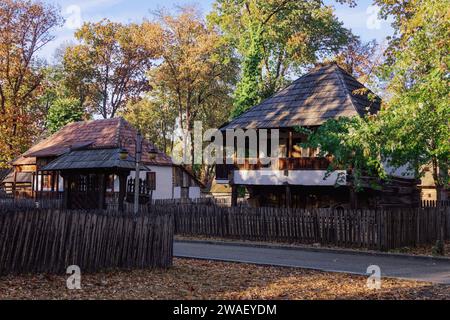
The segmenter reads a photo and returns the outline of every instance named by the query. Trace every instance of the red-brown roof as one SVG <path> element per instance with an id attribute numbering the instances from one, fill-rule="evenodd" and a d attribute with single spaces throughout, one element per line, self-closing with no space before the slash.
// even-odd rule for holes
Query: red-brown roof
<path id="1" fill-rule="evenodd" d="M 14 165 L 29 163 L 31 158 L 42 157 L 51 157 L 58 156 L 67 152 L 74 148 L 89 147 L 89 149 L 99 149 L 121 147 L 127 149 L 130 154 L 134 156 L 136 135 L 137 131 L 132 125 L 122 118 L 111 118 L 113 119 L 93 120 L 89 121 L 75 122 L 67 125 L 51 136 L 33 146 L 20 157 L 13 162 Z M 152 143 L 144 139 L 143 146 L 142 160 L 145 164 L 152 165 L 172 166 L 171 158 L 161 151 L 157 150 Z M 148 152 L 155 148 L 158 153 L 155 159 L 151 159 Z"/>

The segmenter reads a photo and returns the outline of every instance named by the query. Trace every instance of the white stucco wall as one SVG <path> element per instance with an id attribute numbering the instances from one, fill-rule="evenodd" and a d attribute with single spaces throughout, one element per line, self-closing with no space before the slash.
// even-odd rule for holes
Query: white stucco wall
<path id="1" fill-rule="evenodd" d="M 192 199 L 197 199 L 201 197 L 201 192 L 200 187 L 189 187 L 189 198 Z M 180 199 L 181 197 L 181 187 L 174 187 L 174 199 Z"/>
<path id="2" fill-rule="evenodd" d="M 181 188 L 179 187 L 174 187 L 174 199 L 178 199 L 181 198 Z"/>
<path id="3" fill-rule="evenodd" d="M 201 192 L 200 187 L 190 187 L 189 190 L 189 197 L 192 199 L 197 199 L 201 197 Z"/>
<path id="4" fill-rule="evenodd" d="M 172 167 L 166 166 L 147 166 L 151 171 L 156 173 L 156 189 L 153 193 L 153 199 L 173 199 L 173 194 L 172 186 L 173 176 Z M 115 181 L 114 186 L 115 191 L 119 190 L 119 181 L 118 177 L 115 177 Z M 140 171 L 140 179 L 146 179 L 146 171 Z M 135 179 L 135 171 L 132 171 L 126 180 L 130 179 Z"/>
<path id="5" fill-rule="evenodd" d="M 339 180 L 339 184 L 346 184 L 346 172 L 342 170 L 333 171 L 325 180 L 326 170 L 289 170 L 287 177 L 282 170 L 238 170 L 234 172 L 234 183 L 242 185 L 282 185 L 286 183 L 293 185 L 322 186 L 332 186 L 336 184 L 339 174 L 344 178 Z"/>
<path id="6" fill-rule="evenodd" d="M 164 166 L 165 167 L 159 166 L 148 166 L 154 172 L 156 172 L 156 189 L 153 194 L 153 199 L 173 199 L 173 172 L 172 167 Z"/>
<path id="7" fill-rule="evenodd" d="M 147 166 L 151 171 L 156 173 L 156 189 L 153 193 L 153 199 L 179 199 L 181 196 L 180 187 L 173 187 L 173 172 L 172 167 L 168 166 Z M 189 198 L 194 199 L 201 197 L 201 192 L 200 187 L 196 186 L 197 187 L 189 187 Z M 114 191 L 118 193 L 119 187 L 119 177 L 115 175 L 114 180 Z M 35 178 L 35 191 L 38 191 L 37 186 L 41 186 L 41 175 Z M 64 184 L 63 179 L 60 175 L 59 180 L 59 191 L 64 191 Z M 146 179 L 146 171 L 140 171 L 140 179 Z M 135 175 L 135 171 L 132 171 L 127 179 L 134 179 Z M 44 191 L 51 191 L 50 188 L 44 188 L 43 192 Z M 109 189 L 106 191 L 110 192 L 113 191 Z"/>

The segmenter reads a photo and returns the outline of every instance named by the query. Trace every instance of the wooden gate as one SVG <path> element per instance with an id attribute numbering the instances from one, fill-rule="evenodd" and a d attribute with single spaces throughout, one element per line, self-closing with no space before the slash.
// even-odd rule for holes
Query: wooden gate
<path id="1" fill-rule="evenodd" d="M 70 176 L 69 180 L 68 199 L 68 209 L 95 209 L 99 208 L 100 202 L 100 195 L 105 193 L 100 191 L 100 176 L 96 174 L 80 174 L 78 175 Z"/>

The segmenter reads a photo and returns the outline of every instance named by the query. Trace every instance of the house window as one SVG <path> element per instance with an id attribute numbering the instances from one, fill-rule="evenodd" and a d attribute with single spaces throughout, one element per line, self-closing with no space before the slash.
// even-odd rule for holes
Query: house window
<path id="1" fill-rule="evenodd" d="M 156 190 L 156 172 L 147 172 L 146 175 L 147 183 L 151 191 L 152 190 Z"/>
<path id="2" fill-rule="evenodd" d="M 51 189 L 52 185 L 52 176 L 50 175 L 43 175 L 42 178 L 42 186 L 43 190 L 47 190 Z"/>

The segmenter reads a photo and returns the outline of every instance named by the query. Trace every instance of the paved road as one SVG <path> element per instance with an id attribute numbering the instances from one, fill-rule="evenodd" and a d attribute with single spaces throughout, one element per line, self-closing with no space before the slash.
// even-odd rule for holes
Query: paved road
<path id="1" fill-rule="evenodd" d="M 450 261 L 426 259 L 418 259 L 394 256 L 393 257 L 379 256 L 361 253 L 362 254 L 328 252 L 294 249 L 259 247 L 225 244 L 196 243 L 178 241 L 174 242 L 174 255 L 178 257 L 186 257 L 202 259 L 251 263 L 265 265 L 272 265 L 304 268 L 335 272 L 340 272 L 366 275 L 368 265 L 378 265 L 381 269 L 382 276 L 450 284 Z"/>

